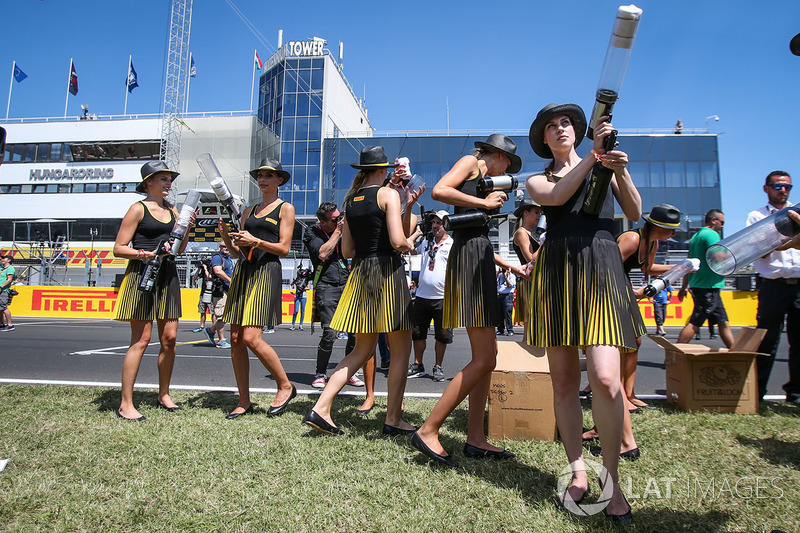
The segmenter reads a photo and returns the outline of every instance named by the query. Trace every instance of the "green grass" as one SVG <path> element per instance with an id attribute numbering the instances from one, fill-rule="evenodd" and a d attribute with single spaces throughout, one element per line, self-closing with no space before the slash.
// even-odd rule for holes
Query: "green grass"
<path id="1" fill-rule="evenodd" d="M 121 421 L 113 414 L 119 400 L 119 390 L 55 387 L 0 386 L 0 458 L 12 459 L 0 476 L 0 531 L 482 531 L 612 531 L 616 529 L 600 516 L 577 518 L 555 506 L 557 476 L 566 464 L 560 443 L 505 442 L 519 460 L 508 462 L 466 459 L 461 452 L 467 411 L 458 409 L 443 429 L 441 441 L 463 467 L 455 472 L 433 467 L 409 446 L 407 438 L 389 439 L 379 436 L 384 411 L 378 407 L 366 420 L 354 414 L 361 400 L 341 397 L 335 405 L 334 418 L 349 434 L 344 438 L 319 437 L 301 424 L 302 414 L 313 405 L 309 397 L 298 397 L 285 415 L 271 420 L 264 412 L 272 397 L 255 396 L 256 414 L 230 422 L 223 417 L 236 404 L 232 394 L 176 392 L 173 396 L 185 409 L 175 414 L 155 409 L 155 392 L 136 390 L 135 399 L 148 420 L 143 425 Z M 757 415 L 687 414 L 666 407 L 634 416 L 634 428 L 644 457 L 621 467 L 622 486 L 640 497 L 632 499 L 635 531 L 800 531 L 800 408 L 774 404 Z M 408 421 L 420 425 L 435 402 L 406 399 Z"/>

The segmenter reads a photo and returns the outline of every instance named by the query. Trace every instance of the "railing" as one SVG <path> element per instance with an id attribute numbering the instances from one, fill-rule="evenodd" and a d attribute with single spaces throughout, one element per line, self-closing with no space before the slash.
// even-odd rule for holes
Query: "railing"
<path id="1" fill-rule="evenodd" d="M 164 116 L 159 113 L 153 113 L 149 114 L 99 115 L 90 114 L 86 117 L 82 116 L 58 117 L 11 118 L 0 121 L 7 124 L 16 123 L 57 122 L 72 122 L 88 120 L 121 120 L 144 119 L 160 119 Z M 181 115 L 181 118 L 199 118 L 227 116 L 255 116 L 255 111 L 244 110 L 246 111 L 225 111 L 203 112 L 189 112 Z"/>

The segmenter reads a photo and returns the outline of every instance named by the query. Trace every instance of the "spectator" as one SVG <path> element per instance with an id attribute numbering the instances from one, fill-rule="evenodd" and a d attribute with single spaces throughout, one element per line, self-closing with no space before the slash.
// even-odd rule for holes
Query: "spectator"
<path id="1" fill-rule="evenodd" d="M 228 248 L 225 242 L 219 242 L 219 253 L 211 259 L 212 279 L 211 307 L 213 323 L 211 327 L 204 330 L 207 337 L 212 344 L 216 344 L 216 348 L 231 348 L 230 343 L 226 340 L 224 331 L 225 323 L 222 318 L 227 301 L 227 297 L 231 279 L 233 272 L 233 263 L 229 255 Z M 216 332 L 219 342 L 215 343 L 213 338 Z"/>
<path id="2" fill-rule="evenodd" d="M 516 276 L 509 270 L 499 269 L 497 280 L 497 301 L 499 317 L 499 321 L 497 327 L 497 335 L 505 335 L 510 336 L 514 335 L 512 313 L 513 315 L 513 298 L 516 285 Z"/>
<path id="3" fill-rule="evenodd" d="M 204 331 L 206 324 L 206 315 L 212 312 L 211 304 L 212 294 L 212 287 L 211 264 L 209 259 L 203 259 L 196 269 L 191 280 L 201 288 L 200 297 L 198 305 L 198 311 L 200 314 L 200 323 L 199 327 L 193 330 L 194 334 Z M 216 319 L 212 316 L 212 322 Z"/>
<path id="4" fill-rule="evenodd" d="M 15 269 L 12 264 L 13 260 L 11 255 L 0 256 L 0 265 L 2 268 L 0 271 L 0 315 L 2 315 L 3 324 L 0 327 L 0 331 L 11 331 L 15 330 L 12 319 L 12 315 L 9 308 L 12 298 L 12 284 L 15 277 Z"/>
<path id="5" fill-rule="evenodd" d="M 296 320 L 299 310 L 300 318 L 299 330 L 303 330 L 303 326 L 306 301 L 306 291 L 311 280 L 311 270 L 304 268 L 302 262 L 298 268 L 296 278 L 291 282 L 291 286 L 295 288 L 294 309 L 291 330 L 296 330 Z"/>
<path id="6" fill-rule="evenodd" d="M 654 308 L 654 314 L 656 325 L 656 330 L 655 334 L 658 335 L 665 336 L 666 332 L 663 326 L 666 315 L 667 306 L 671 300 L 673 289 L 671 285 L 667 285 L 664 289 L 654 296 L 652 300 Z"/>

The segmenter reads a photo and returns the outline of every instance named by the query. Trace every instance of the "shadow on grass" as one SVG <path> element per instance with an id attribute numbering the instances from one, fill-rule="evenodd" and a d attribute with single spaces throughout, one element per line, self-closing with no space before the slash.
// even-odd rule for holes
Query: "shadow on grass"
<path id="1" fill-rule="evenodd" d="M 753 448 L 759 450 L 763 458 L 778 466 L 788 466 L 796 469 L 800 469 L 800 442 L 789 442 L 780 440 L 773 437 L 761 439 L 756 439 L 743 436 L 737 436 L 736 439 L 741 445 Z"/>

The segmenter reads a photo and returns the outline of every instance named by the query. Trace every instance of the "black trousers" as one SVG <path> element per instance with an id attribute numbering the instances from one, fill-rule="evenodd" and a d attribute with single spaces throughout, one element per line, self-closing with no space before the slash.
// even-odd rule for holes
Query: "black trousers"
<path id="1" fill-rule="evenodd" d="M 330 328 L 330 323 L 340 299 L 345 285 L 337 286 L 333 286 L 325 284 L 319 284 L 315 289 L 314 294 L 317 313 L 320 318 L 323 334 L 318 346 L 316 369 L 316 374 L 326 374 L 331 356 L 333 345 L 338 335 L 338 331 Z M 352 351 L 355 345 L 355 335 L 349 335 L 345 351 L 345 355 Z"/>
<path id="2" fill-rule="evenodd" d="M 778 349 L 782 326 L 785 319 L 787 324 L 786 328 L 789 345 L 789 381 L 782 386 L 788 398 L 800 397 L 800 284 L 789 284 L 779 281 L 761 278 L 759 290 L 757 322 L 758 327 L 768 330 L 758 350 L 761 353 L 768 353 L 772 356 L 757 356 L 757 363 L 759 394 L 761 399 L 766 394 L 768 381 Z"/>
<path id="3" fill-rule="evenodd" d="M 499 322 L 497 326 L 498 333 L 503 333 L 504 331 L 511 332 L 513 331 L 513 322 L 512 318 L 513 312 L 513 300 L 514 292 L 502 294 L 498 293 L 497 298 L 499 313 Z"/>

